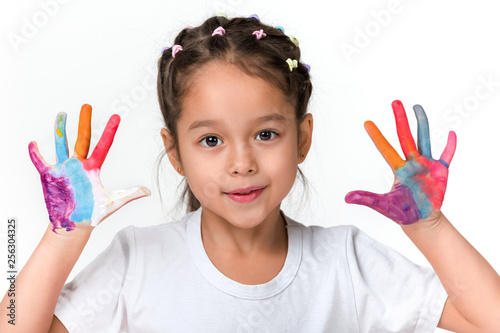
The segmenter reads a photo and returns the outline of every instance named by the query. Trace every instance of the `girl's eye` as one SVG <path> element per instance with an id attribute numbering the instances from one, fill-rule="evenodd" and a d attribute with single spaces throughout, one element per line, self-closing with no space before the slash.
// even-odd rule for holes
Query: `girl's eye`
<path id="1" fill-rule="evenodd" d="M 220 139 L 215 136 L 207 136 L 201 140 L 202 145 L 209 147 L 214 147 L 218 145 L 223 142 Z"/>
<path id="2" fill-rule="evenodd" d="M 276 137 L 277 135 L 278 134 L 272 131 L 266 130 L 265 131 L 261 131 L 256 137 L 257 140 L 262 141 L 267 141 L 272 139 Z"/>

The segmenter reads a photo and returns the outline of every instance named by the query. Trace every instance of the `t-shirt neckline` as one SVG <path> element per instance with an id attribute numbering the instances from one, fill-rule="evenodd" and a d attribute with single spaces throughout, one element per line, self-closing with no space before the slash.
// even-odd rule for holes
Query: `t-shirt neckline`
<path id="1" fill-rule="evenodd" d="M 287 255 L 284 265 L 278 275 L 268 282 L 263 284 L 253 285 L 246 285 L 233 280 L 227 277 L 216 268 L 210 260 L 203 246 L 201 234 L 201 216 L 202 208 L 190 214 L 187 221 L 187 239 L 189 251 L 196 266 L 204 278 L 215 287 L 228 294 L 239 298 L 255 300 L 269 298 L 279 293 L 289 286 L 297 274 L 300 264 L 302 256 L 302 240 L 300 228 L 294 227 L 295 223 L 283 214 L 285 219 L 288 236 L 288 246 Z"/>

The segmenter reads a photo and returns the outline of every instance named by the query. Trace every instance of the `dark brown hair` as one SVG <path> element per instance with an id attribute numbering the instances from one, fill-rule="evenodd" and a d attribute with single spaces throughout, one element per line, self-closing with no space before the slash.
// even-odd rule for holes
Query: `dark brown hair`
<path id="1" fill-rule="evenodd" d="M 250 76 L 258 77 L 267 81 L 284 94 L 295 107 L 295 116 L 298 125 L 305 115 L 312 88 L 308 68 L 300 61 L 300 48 L 281 29 L 262 24 L 257 17 L 229 19 L 223 16 L 216 16 L 208 19 L 198 27 L 189 27 L 182 30 L 175 39 L 174 44 L 182 46 L 182 50 L 173 57 L 171 47 L 165 50 L 158 62 L 158 77 L 157 84 L 159 103 L 165 125 L 173 139 L 172 146 L 167 149 L 176 149 L 179 157 L 178 145 L 177 122 L 181 114 L 182 99 L 186 94 L 190 86 L 190 80 L 195 72 L 205 64 L 216 61 L 235 65 Z M 186 181 L 182 197 L 187 198 L 188 212 L 198 209 L 200 205 Z M 289 58 L 298 62 L 298 67 L 291 70 L 286 60 Z M 211 34 L 219 27 L 225 28 L 225 32 L 223 36 Z M 266 36 L 259 39 L 252 32 L 262 29 Z M 302 172 L 298 168 L 298 172 L 305 183 Z"/>

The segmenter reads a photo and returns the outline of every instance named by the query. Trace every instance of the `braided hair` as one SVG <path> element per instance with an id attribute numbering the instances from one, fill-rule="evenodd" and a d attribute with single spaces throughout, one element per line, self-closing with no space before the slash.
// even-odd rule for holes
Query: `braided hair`
<path id="1" fill-rule="evenodd" d="M 285 35 L 282 28 L 265 25 L 255 16 L 244 18 L 240 17 L 229 19 L 224 16 L 215 16 L 208 19 L 198 27 L 188 27 L 182 30 L 176 37 L 174 42 L 176 49 L 172 52 L 173 47 L 165 49 L 158 63 L 158 75 L 157 86 L 159 103 L 165 125 L 173 139 L 172 146 L 167 149 L 176 149 L 180 160 L 178 145 L 177 122 L 181 114 L 182 99 L 186 94 L 190 86 L 190 79 L 196 71 L 206 64 L 212 62 L 219 62 L 235 65 L 249 76 L 258 77 L 270 83 L 286 96 L 294 107 L 297 124 L 301 121 L 306 113 L 308 103 L 312 90 L 308 66 L 300 62 L 300 51 L 297 40 L 290 36 Z M 188 212 L 198 209 L 200 204 L 186 182 L 183 195 L 187 200 Z M 226 33 L 218 35 L 212 35 L 218 27 L 222 27 Z M 261 31 L 266 34 L 264 38 L 256 38 L 255 31 Z M 292 68 L 287 59 L 297 60 L 297 67 Z M 300 175 L 304 181 L 303 173 L 298 169 Z"/>

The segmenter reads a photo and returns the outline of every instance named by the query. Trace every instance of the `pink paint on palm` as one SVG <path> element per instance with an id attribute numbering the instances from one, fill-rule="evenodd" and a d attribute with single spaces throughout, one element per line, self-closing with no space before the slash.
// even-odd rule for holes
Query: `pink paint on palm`
<path id="1" fill-rule="evenodd" d="M 377 211 L 390 218 L 397 223 L 402 225 L 411 224 L 428 217 L 434 212 L 441 208 L 447 184 L 448 170 L 456 148 L 456 134 L 451 131 L 448 138 L 448 143 L 439 160 L 434 160 L 431 155 L 428 121 L 423 108 L 417 104 L 414 108 L 418 122 L 418 149 L 412 136 L 404 108 L 400 101 L 394 101 L 392 105 L 396 121 L 398 136 L 406 161 L 400 158 L 398 154 L 372 122 L 366 122 L 365 127 L 377 147 L 391 167 L 396 176 L 395 183 L 392 190 L 385 194 L 379 194 L 363 191 L 354 191 L 347 194 L 345 202 L 364 205 Z"/>

